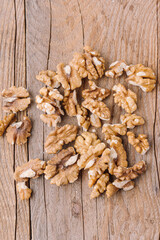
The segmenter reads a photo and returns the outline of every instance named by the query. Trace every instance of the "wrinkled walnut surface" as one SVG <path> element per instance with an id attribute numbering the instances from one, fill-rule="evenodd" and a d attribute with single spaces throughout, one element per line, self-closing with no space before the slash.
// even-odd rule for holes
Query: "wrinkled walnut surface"
<path id="1" fill-rule="evenodd" d="M 64 93 L 63 105 L 67 115 L 71 117 L 74 116 L 76 116 L 77 112 L 76 105 L 77 107 L 77 100 L 76 91 L 75 89 L 72 93 L 70 90 L 65 90 Z"/>
<path id="2" fill-rule="evenodd" d="M 143 118 L 144 117 L 139 116 L 135 114 L 123 114 L 125 115 L 121 115 L 120 118 L 121 122 L 127 126 L 127 128 L 133 129 L 135 126 L 139 126 L 144 124 L 145 122 Z"/>
<path id="3" fill-rule="evenodd" d="M 60 83 L 55 79 L 56 74 L 55 72 L 50 70 L 45 70 L 47 71 L 43 71 L 39 72 L 39 73 L 36 77 L 36 79 L 40 81 L 46 85 L 53 88 L 57 88 L 60 87 Z"/>
<path id="4" fill-rule="evenodd" d="M 116 78 L 122 75 L 124 71 L 127 71 L 128 69 L 128 67 L 124 61 L 117 61 L 113 62 L 109 67 L 109 70 L 105 72 L 105 76 L 113 78 Z"/>
<path id="5" fill-rule="evenodd" d="M 108 182 L 109 182 L 109 175 L 110 174 L 106 173 L 104 174 L 99 178 L 97 182 L 94 186 L 90 196 L 91 200 L 92 199 L 97 197 L 106 190 Z"/>
<path id="6" fill-rule="evenodd" d="M 61 121 L 61 119 L 60 115 L 56 114 L 42 114 L 41 113 L 40 118 L 44 123 L 48 125 L 48 127 L 56 127 L 58 123 L 62 122 Z"/>
<path id="7" fill-rule="evenodd" d="M 6 116 L 5 116 L 3 120 L 0 120 L 0 135 L 1 137 L 10 123 L 11 123 L 15 116 L 16 115 L 12 113 L 10 114 Z"/>
<path id="8" fill-rule="evenodd" d="M 25 182 L 18 182 L 17 185 L 17 191 L 19 194 L 21 200 L 28 200 L 31 196 L 32 190 L 26 186 Z"/>
<path id="9" fill-rule="evenodd" d="M 76 114 L 78 125 L 81 126 L 83 129 L 83 131 L 87 131 L 90 125 L 90 120 L 88 116 L 88 110 L 83 107 L 79 105 L 77 105 L 77 116 Z"/>
<path id="10" fill-rule="evenodd" d="M 125 125 L 123 124 L 104 124 L 102 128 L 102 133 L 106 134 L 105 135 L 105 139 L 107 140 L 111 138 L 111 137 L 115 135 L 115 136 L 120 135 L 125 135 L 127 131 L 127 129 Z"/>
<path id="11" fill-rule="evenodd" d="M 128 132 L 127 134 L 128 138 L 128 142 L 134 147 L 137 152 L 143 155 L 149 150 L 149 143 L 147 139 L 147 136 L 144 134 L 139 134 L 137 138 L 136 138 L 134 133 L 132 132 Z"/>
<path id="12" fill-rule="evenodd" d="M 91 114 L 90 117 L 90 122 L 93 127 L 100 128 L 101 126 L 101 121 L 97 115 L 93 114 Z"/>

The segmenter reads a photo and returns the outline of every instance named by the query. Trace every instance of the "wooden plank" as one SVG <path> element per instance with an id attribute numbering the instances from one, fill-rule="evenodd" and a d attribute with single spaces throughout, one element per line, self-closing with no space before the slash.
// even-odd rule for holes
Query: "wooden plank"
<path id="1" fill-rule="evenodd" d="M 13 240 L 15 236 L 16 216 L 16 208 L 15 193 L 15 189 L 13 177 L 14 159 L 14 147 L 7 143 L 5 136 L 0 138 L 0 160 L 1 164 L 0 173 L 1 178 L 0 183 L 0 211 L 1 215 L 0 220 L 0 226 L 1 238 L 5 240 L 9 239 Z M 0 65 L 0 91 L 13 85 L 14 85 L 14 64 L 15 30 L 15 21 L 14 2 L 9 0 L 10 1 L 1 1 L 0 18 L 0 40 L 1 44 Z M 1 119 L 5 115 L 2 111 L 2 97 L 0 100 L 0 113 Z"/>

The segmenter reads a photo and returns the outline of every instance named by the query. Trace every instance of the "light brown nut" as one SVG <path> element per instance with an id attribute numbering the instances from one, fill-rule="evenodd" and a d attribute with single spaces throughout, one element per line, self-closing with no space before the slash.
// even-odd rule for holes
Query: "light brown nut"
<path id="1" fill-rule="evenodd" d="M 119 166 L 126 167 L 128 166 L 127 155 L 122 143 L 122 139 L 118 137 L 114 136 L 112 136 L 110 140 L 107 141 L 107 143 L 109 143 L 111 148 L 114 148 L 117 154 L 117 158 L 116 165 Z"/>
<path id="2" fill-rule="evenodd" d="M 127 132 L 128 140 L 129 143 L 134 147 L 137 152 L 143 155 L 149 150 L 149 143 L 147 139 L 147 136 L 144 134 L 139 134 L 137 138 L 136 138 L 134 133 L 132 132 Z"/>
<path id="3" fill-rule="evenodd" d="M 116 78 L 122 75 L 124 71 L 127 71 L 129 67 L 130 66 L 127 66 L 125 62 L 122 60 L 120 61 L 116 61 L 112 63 L 109 67 L 109 70 L 105 72 L 105 76 L 113 78 Z"/>
<path id="4" fill-rule="evenodd" d="M 113 196 L 119 189 L 116 187 L 111 183 L 110 182 L 107 186 L 106 192 L 107 198 L 109 198 Z"/>
<path id="5" fill-rule="evenodd" d="M 139 126 L 144 124 L 145 122 L 143 118 L 142 117 L 135 114 L 126 114 L 128 113 L 125 114 L 120 116 L 120 119 L 123 125 L 124 124 L 128 127 L 126 128 L 131 128 L 132 130 L 135 126 Z"/>
<path id="6" fill-rule="evenodd" d="M 93 127 L 100 128 L 101 126 L 101 122 L 98 116 L 94 114 L 91 114 L 90 117 L 90 122 Z"/>
<path id="7" fill-rule="evenodd" d="M 85 154 L 81 155 L 79 160 L 78 160 L 77 164 L 81 170 L 82 169 L 84 168 L 87 169 L 94 165 L 95 162 L 97 157 L 101 155 L 104 150 L 106 146 L 105 147 L 105 143 L 101 143 L 103 142 L 100 143 L 95 146 L 90 146 L 88 150 Z"/>
<path id="8" fill-rule="evenodd" d="M 5 116 L 3 120 L 0 120 L 0 135 L 1 137 L 4 133 L 9 124 L 11 123 L 15 116 L 16 115 L 12 113 L 10 114 L 6 116 Z"/>
<path id="9" fill-rule="evenodd" d="M 86 89 L 82 91 L 82 96 L 84 99 L 89 98 L 95 99 L 101 101 L 110 95 L 110 90 L 106 88 L 101 88 L 97 86 L 96 85 L 93 81 L 89 81 L 89 85 L 90 89 Z"/>
<path id="10" fill-rule="evenodd" d="M 21 200 L 28 200 L 31 196 L 32 190 L 26 186 L 25 182 L 18 182 L 16 186 L 17 186 L 17 191 L 19 194 Z"/>
<path id="11" fill-rule="evenodd" d="M 88 110 L 78 104 L 76 107 L 77 107 L 77 116 L 76 114 L 78 125 L 81 126 L 83 129 L 83 131 L 87 131 L 90 125 L 90 120 L 88 116 Z"/>
<path id="12" fill-rule="evenodd" d="M 113 174 L 113 170 L 116 166 L 117 158 L 118 157 L 117 153 L 114 148 L 111 148 L 110 151 L 110 159 L 108 163 L 108 171 L 112 176 Z"/>
<path id="13" fill-rule="evenodd" d="M 29 92 L 23 87 L 17 87 L 13 86 L 8 89 L 4 89 L 2 92 L 2 96 L 6 98 L 10 98 L 14 97 L 19 98 L 24 98 L 29 97 Z"/>
<path id="14" fill-rule="evenodd" d="M 18 182 L 28 181 L 28 179 L 32 178 L 34 179 L 38 177 L 43 174 L 44 170 L 46 166 L 46 162 L 44 161 L 39 160 L 41 159 L 35 158 L 37 159 L 32 159 L 28 162 L 22 165 L 17 167 L 14 174 L 14 179 Z"/>
<path id="15" fill-rule="evenodd" d="M 93 79 L 97 79 L 102 77 L 104 73 L 105 67 L 105 62 L 104 60 L 97 51 L 92 50 L 90 47 L 86 46 L 85 48 L 84 46 L 85 54 L 75 53 L 73 59 L 70 63 L 71 66 L 78 71 L 79 75 L 83 78 Z"/>
<path id="16" fill-rule="evenodd" d="M 49 87 L 44 87 L 40 89 L 39 93 L 43 96 L 50 98 L 51 100 L 55 100 L 62 101 L 63 99 L 63 95 L 61 95 L 59 91 L 57 89 L 53 89 Z"/>
<path id="17" fill-rule="evenodd" d="M 64 149 L 59 152 L 60 153 L 55 154 L 53 158 L 47 162 L 47 164 L 46 168 L 44 172 L 46 180 L 51 178 L 58 173 L 60 169 L 65 169 L 70 166 L 76 163 L 78 158 L 78 155 L 75 154 L 75 151 L 73 147 L 69 147 L 66 149 Z"/>
<path id="18" fill-rule="evenodd" d="M 75 89 L 72 93 L 70 90 L 65 90 L 64 93 L 63 105 L 67 115 L 70 116 L 76 116 L 77 112 L 76 105 L 77 107 L 77 100 L 76 91 Z"/>
<path id="19" fill-rule="evenodd" d="M 92 113 L 98 116 L 100 119 L 105 120 L 109 120 L 111 116 L 110 110 L 109 109 L 106 105 L 106 104 L 97 100 L 94 100 L 90 98 L 85 99 L 82 103 L 82 106 L 86 108 Z"/>
<path id="20" fill-rule="evenodd" d="M 137 95 L 132 91 L 129 89 L 127 91 L 123 84 L 116 84 L 118 85 L 114 85 L 112 89 L 115 93 L 113 94 L 114 98 L 114 102 L 124 109 L 128 113 L 133 113 L 137 108 Z"/>
<path id="21" fill-rule="evenodd" d="M 22 122 L 16 122 L 12 124 L 8 127 L 6 131 L 6 135 L 8 143 L 13 144 L 15 143 L 19 145 L 24 144 L 27 142 L 27 138 L 30 137 L 31 134 L 30 133 L 32 127 L 30 119 L 28 117 L 24 117 Z"/>
<path id="22" fill-rule="evenodd" d="M 108 182 L 109 182 L 109 175 L 110 174 L 106 173 L 104 174 L 99 178 L 97 182 L 93 188 L 92 193 L 91 191 L 90 199 L 96 198 L 97 197 L 106 190 Z"/>
<path id="23" fill-rule="evenodd" d="M 77 126 L 67 124 L 62 127 L 58 127 L 48 135 L 45 144 L 45 151 L 50 154 L 55 153 L 60 150 L 61 150 L 63 145 L 73 141 L 74 140 L 75 140 L 77 133 Z"/>
<path id="24" fill-rule="evenodd" d="M 131 180 L 136 178 L 140 175 L 146 171 L 146 163 L 144 161 L 140 161 L 134 165 L 133 166 L 133 167 L 126 168 L 124 167 L 119 166 L 115 168 L 114 169 L 113 171 L 115 176 L 120 180 L 124 181 L 125 180 Z"/>
<path id="25" fill-rule="evenodd" d="M 60 87 L 60 83 L 55 79 L 56 74 L 55 72 L 50 70 L 45 70 L 47 71 L 43 71 L 39 72 L 39 73 L 36 77 L 36 79 L 42 82 L 46 85 L 53 88 L 57 88 Z"/>
<path id="26" fill-rule="evenodd" d="M 127 184 L 132 181 L 130 180 L 124 180 L 122 181 L 118 179 L 115 180 L 111 183 L 116 187 L 120 189 L 123 189 L 126 185 Z"/>
<path id="27" fill-rule="evenodd" d="M 153 90 L 155 88 L 156 84 L 156 78 L 154 73 L 152 69 L 144 66 L 145 65 L 139 64 L 135 65 L 133 65 L 129 66 L 129 68 L 126 73 L 127 73 L 128 77 L 128 78 L 125 79 L 128 83 L 133 85 L 138 86 L 145 92 L 149 92 Z"/>
<path id="28" fill-rule="evenodd" d="M 61 119 L 60 115 L 56 114 L 49 114 L 51 115 L 47 114 L 42 114 L 41 113 L 40 118 L 44 123 L 48 125 L 48 127 L 56 127 L 58 123 L 62 122 L 61 121 Z"/>
<path id="29" fill-rule="evenodd" d="M 111 139 L 112 136 L 123 135 L 125 135 L 127 131 L 126 125 L 122 124 L 104 124 L 102 128 L 102 133 L 106 134 L 105 135 L 105 140 Z"/>
<path id="30" fill-rule="evenodd" d="M 76 138 L 74 147 L 75 147 L 77 153 L 79 153 L 81 155 L 85 154 L 88 150 L 90 146 L 95 146 L 101 142 L 100 139 L 97 139 L 97 135 L 94 133 L 88 132 L 84 132 L 80 135 L 82 136 L 79 136 Z"/>
<path id="31" fill-rule="evenodd" d="M 124 191 L 129 191 L 133 189 L 135 185 L 136 184 L 132 181 L 128 182 L 123 188 Z"/>

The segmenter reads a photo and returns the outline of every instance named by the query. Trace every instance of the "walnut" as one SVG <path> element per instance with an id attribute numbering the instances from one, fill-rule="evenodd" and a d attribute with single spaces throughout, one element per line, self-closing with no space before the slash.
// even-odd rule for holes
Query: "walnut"
<path id="1" fill-rule="evenodd" d="M 95 162 L 98 156 L 100 156 L 104 150 L 106 146 L 105 147 L 105 143 L 101 143 L 103 142 L 99 143 L 95 146 L 90 146 L 88 150 L 85 154 L 81 155 L 80 159 L 78 160 L 77 164 L 80 168 L 80 169 L 84 168 L 87 169 L 94 165 Z"/>
<path id="2" fill-rule="evenodd" d="M 51 115 L 47 114 L 41 114 L 40 117 L 41 120 L 50 127 L 56 127 L 58 122 L 59 124 L 61 122 L 61 118 L 60 115 L 56 114 L 49 114 Z"/>
<path id="3" fill-rule="evenodd" d="M 56 100 L 61 101 L 63 100 L 63 95 L 60 94 L 60 93 L 57 89 L 53 89 L 49 87 L 44 87 L 40 89 L 39 93 L 43 96 L 50 98 L 51 100 L 55 100 L 54 99 Z"/>
<path id="4" fill-rule="evenodd" d="M 113 196 L 119 189 L 116 187 L 111 183 L 110 182 L 107 186 L 106 192 L 107 198 L 109 198 Z"/>
<path id="5" fill-rule="evenodd" d="M 9 90 L 4 89 L 2 92 L 2 96 L 5 98 L 4 100 L 6 104 L 4 105 L 3 110 L 6 112 L 11 112 L 15 113 L 19 111 L 24 111 L 28 106 L 31 102 L 31 99 L 28 97 L 29 95 L 28 91 L 25 88 L 21 87 L 15 88 L 17 87 L 13 86 L 8 89 Z"/>
<path id="6" fill-rule="evenodd" d="M 113 94 L 114 98 L 114 102 L 124 109 L 128 113 L 133 113 L 137 108 L 137 104 L 136 106 L 137 100 L 137 95 L 132 91 L 129 89 L 127 91 L 123 84 L 117 84 L 119 85 L 114 85 L 112 89 L 114 89 L 112 90 L 116 92 Z"/>
<path id="7" fill-rule="evenodd" d="M 129 78 L 125 79 L 128 83 L 133 85 L 138 86 L 145 92 L 149 92 L 153 90 L 155 88 L 156 84 L 156 78 L 154 73 L 152 69 L 144 66 L 145 65 L 139 64 L 135 65 L 128 66 L 130 67 L 129 68 L 126 73 L 127 73 L 128 77 Z"/>
<path id="8" fill-rule="evenodd" d="M 111 116 L 110 110 L 108 108 L 105 103 L 101 102 L 97 100 L 94 100 L 90 98 L 85 99 L 82 103 L 82 106 L 86 108 L 92 113 L 98 116 L 100 119 L 105 120 L 109 120 Z"/>
<path id="9" fill-rule="evenodd" d="M 17 191 L 19 194 L 21 200 L 28 200 L 31 196 L 32 190 L 26 186 L 25 182 L 18 182 L 16 186 L 17 186 Z"/>
<path id="10" fill-rule="evenodd" d="M 120 61 L 116 61 L 112 63 L 109 67 L 110 70 L 109 70 L 105 72 L 105 76 L 113 78 L 116 78 L 122 75 L 124 71 L 127 71 L 129 67 L 130 66 L 127 66 L 125 62 L 122 60 Z"/>
<path id="11" fill-rule="evenodd" d="M 90 122 L 93 127 L 100 128 L 101 126 L 101 122 L 98 116 L 94 114 L 91 114 L 90 117 Z"/>
<path id="12" fill-rule="evenodd" d="M 104 60 L 97 51 L 92 50 L 90 47 L 86 46 L 85 48 L 84 46 L 85 54 L 75 53 L 73 59 L 70 64 L 73 68 L 77 70 L 79 74 L 82 78 L 95 79 L 101 78 L 103 76 L 105 68 L 105 62 Z"/>
<path id="13" fill-rule="evenodd" d="M 0 120 L 0 135 L 1 137 L 4 133 L 9 124 L 11 123 L 15 116 L 16 115 L 12 113 L 10 114 L 6 116 L 5 116 L 3 120 Z"/>
<path id="14" fill-rule="evenodd" d="M 102 133 L 106 134 L 105 135 L 105 139 L 107 140 L 111 138 L 111 136 L 124 135 L 126 134 L 127 130 L 126 126 L 123 124 L 104 124 L 102 128 Z"/>
<path id="15" fill-rule="evenodd" d="M 128 138 L 128 142 L 134 147 L 137 152 L 143 155 L 149 150 L 149 144 L 147 138 L 148 137 L 144 134 L 139 134 L 137 138 L 136 138 L 134 133 L 132 132 L 128 132 L 127 134 Z"/>
<path id="16" fill-rule="evenodd" d="M 125 115 L 121 115 L 120 118 L 121 122 L 127 126 L 127 128 L 131 128 L 132 130 L 135 126 L 139 126 L 144 124 L 145 122 L 143 118 L 142 117 L 135 114 L 123 114 Z"/>
<path id="17" fill-rule="evenodd" d="M 106 88 L 101 88 L 96 86 L 96 85 L 93 81 L 89 81 L 89 85 L 90 89 L 86 89 L 82 91 L 82 96 L 84 99 L 89 98 L 95 99 L 101 101 L 110 95 L 110 90 Z"/>
<path id="18" fill-rule="evenodd" d="M 133 181 L 131 181 L 127 183 L 123 188 L 124 191 L 128 191 L 133 189 L 135 185 Z"/>
<path id="19" fill-rule="evenodd" d="M 42 82 L 46 85 L 53 88 L 57 88 L 60 87 L 60 83 L 55 79 L 56 74 L 55 72 L 50 70 L 45 70 L 47 71 L 43 71 L 39 72 L 39 73 L 36 77 L 36 79 Z"/>
<path id="20" fill-rule="evenodd" d="M 45 143 L 45 151 L 50 154 L 52 153 L 56 153 L 57 151 L 61 150 L 63 145 L 73 141 L 76 137 L 77 133 L 77 126 L 67 124 L 62 127 L 58 127 L 48 135 L 48 136 Z"/>
<path id="21" fill-rule="evenodd" d="M 109 181 L 109 175 L 110 174 L 106 173 L 104 174 L 99 178 L 97 182 L 93 188 L 92 192 L 91 193 L 90 198 L 92 199 L 97 197 L 106 190 L 107 185 Z"/>
<path id="22" fill-rule="evenodd" d="M 81 155 L 85 154 L 88 150 L 90 146 L 95 146 L 101 142 L 100 139 L 97 139 L 97 135 L 94 133 L 88 132 L 84 132 L 80 135 L 82 136 L 78 136 L 75 141 L 75 145 L 74 146 L 78 154 L 79 153 Z"/>
<path id="23" fill-rule="evenodd" d="M 72 93 L 70 90 L 65 90 L 64 93 L 63 105 L 67 115 L 70 116 L 76 116 L 77 112 L 76 110 L 77 100 L 76 91 L 75 89 Z"/>
<path id="24" fill-rule="evenodd" d="M 108 163 L 108 171 L 112 176 L 113 174 L 113 170 L 116 166 L 116 160 L 118 156 L 117 153 L 114 148 L 111 148 L 110 151 L 110 159 Z"/>
<path id="25" fill-rule="evenodd" d="M 124 180 L 122 181 L 118 179 L 115 180 L 111 183 L 116 187 L 120 189 L 123 189 L 126 185 L 127 184 L 132 181 L 130 180 Z"/>
<path id="26" fill-rule="evenodd" d="M 116 162 L 117 166 L 127 167 L 128 165 L 127 159 L 127 155 L 125 150 L 123 146 L 121 138 L 114 136 L 112 136 L 110 140 L 107 141 L 107 143 L 109 143 L 111 148 L 112 148 L 116 151 L 117 155 L 117 160 Z"/>
<path id="27" fill-rule="evenodd" d="M 30 137 L 31 134 L 30 133 L 32 127 L 30 119 L 28 117 L 24 117 L 23 119 L 24 120 L 20 122 L 16 122 L 12 124 L 8 127 L 6 131 L 6 135 L 8 143 L 13 144 L 15 143 L 19 145 L 24 144 L 27 142 L 27 138 Z"/>
<path id="28" fill-rule="evenodd" d="M 32 178 L 34 179 L 38 177 L 43 174 L 44 170 L 46 166 L 46 162 L 44 161 L 39 160 L 41 159 L 35 158 L 37 159 L 32 159 L 28 162 L 22 165 L 23 166 L 18 166 L 15 171 L 14 175 L 14 179 L 18 182 L 28 181 L 28 179 Z"/>
<path id="29" fill-rule="evenodd" d="M 115 176 L 120 180 L 124 181 L 125 180 L 131 180 L 136 178 L 140 175 L 146 171 L 146 163 L 144 161 L 140 161 L 134 165 L 132 166 L 134 167 L 130 167 L 128 168 L 119 166 L 115 168 L 114 169 L 113 171 Z"/>
<path id="30" fill-rule="evenodd" d="M 83 129 L 83 131 L 87 131 L 90 125 L 90 120 L 88 116 L 88 110 L 78 104 L 76 107 L 77 107 L 77 113 L 76 118 L 77 116 L 78 125 L 82 127 Z"/>

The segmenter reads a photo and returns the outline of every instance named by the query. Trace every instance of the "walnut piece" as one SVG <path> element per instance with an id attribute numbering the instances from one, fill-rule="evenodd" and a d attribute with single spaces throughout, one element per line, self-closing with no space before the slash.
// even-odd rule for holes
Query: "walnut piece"
<path id="1" fill-rule="evenodd" d="M 16 115 L 12 113 L 10 114 L 6 116 L 5 116 L 3 120 L 0 120 L 0 135 L 1 137 L 4 133 L 9 124 L 11 123 L 15 116 Z"/>
<path id="2" fill-rule="evenodd" d="M 70 63 L 71 66 L 78 71 L 79 75 L 83 78 L 93 79 L 97 79 L 102 77 L 104 73 L 105 67 L 105 62 L 104 60 L 97 51 L 92 50 L 91 47 L 85 46 L 84 48 L 85 52 L 84 54 L 76 53 L 74 54 L 73 59 Z"/>
<path id="3" fill-rule="evenodd" d="M 77 116 L 76 114 L 78 125 L 81 126 L 83 129 L 83 131 L 87 131 L 90 125 L 90 120 L 88 116 L 88 110 L 78 104 L 76 107 L 77 107 Z"/>
<path id="4" fill-rule="evenodd" d="M 16 122 L 12 124 L 8 127 L 6 131 L 6 135 L 8 143 L 13 144 L 15 143 L 19 145 L 24 144 L 27 142 L 27 138 L 30 137 L 31 134 L 30 133 L 32 127 L 30 119 L 28 117 L 24 117 L 22 122 Z"/>
<path id="5" fill-rule="evenodd" d="M 154 73 L 152 69 L 144 66 L 145 65 L 139 64 L 135 65 L 133 65 L 129 66 L 129 68 L 126 73 L 127 73 L 128 77 L 128 78 L 125 79 L 128 83 L 133 85 L 138 86 L 145 92 L 149 92 L 153 90 L 155 88 L 156 84 L 156 78 Z"/>
<path id="6" fill-rule="evenodd" d="M 102 128 L 102 133 L 106 134 L 105 135 L 105 140 L 111 139 L 112 136 L 123 135 L 125 135 L 127 131 L 126 125 L 122 124 L 104 124 Z"/>
<path id="7" fill-rule="evenodd" d="M 48 135 L 48 136 L 45 143 L 45 151 L 50 154 L 55 153 L 60 150 L 61 150 L 63 145 L 73 141 L 74 140 L 75 140 L 77 133 L 77 126 L 67 124 L 62 127 L 58 127 Z"/>
<path id="8" fill-rule="evenodd" d="M 89 85 L 90 89 L 86 89 L 82 91 L 82 96 L 84 99 L 89 98 L 95 99 L 101 101 L 110 95 L 110 90 L 106 88 L 101 88 L 96 86 L 96 85 L 93 81 L 89 81 Z"/>
<path id="9" fill-rule="evenodd" d="M 106 192 L 107 198 L 109 198 L 113 196 L 119 189 L 116 187 L 111 183 L 110 182 L 107 186 Z"/>
<path id="10" fill-rule="evenodd" d="M 90 98 L 85 99 L 82 103 L 82 106 L 86 108 L 92 113 L 98 116 L 100 119 L 105 120 L 109 120 L 111 116 L 110 110 L 108 108 L 105 103 L 101 102 L 97 100 L 94 100 Z"/>
<path id="11" fill-rule="evenodd" d="M 44 170 L 46 166 L 46 162 L 44 161 L 39 160 L 41 159 L 35 158 L 37 159 L 32 159 L 28 162 L 22 165 L 23 166 L 18 166 L 15 171 L 14 175 L 14 179 L 18 182 L 28 181 L 29 178 L 33 178 L 34 179 L 38 177 L 43 174 Z"/>
<path id="12" fill-rule="evenodd" d="M 136 138 L 134 133 L 132 132 L 127 132 L 128 140 L 129 143 L 134 147 L 137 152 L 143 155 L 149 150 L 149 143 L 147 139 L 147 136 L 144 134 L 139 134 L 137 138 Z"/>
<path id="13" fill-rule="evenodd" d="M 132 91 L 129 89 L 127 91 L 123 84 L 116 84 L 118 85 L 114 85 L 112 89 L 115 93 L 113 94 L 114 98 L 114 102 L 124 109 L 128 113 L 133 113 L 137 108 L 137 104 L 136 106 L 137 100 L 137 95 Z"/>
<path id="14" fill-rule="evenodd" d="M 136 178 L 140 175 L 146 171 L 146 163 L 144 161 L 140 161 L 134 165 L 133 166 L 133 167 L 126 168 L 124 167 L 119 166 L 115 168 L 114 169 L 113 171 L 115 176 L 120 180 L 124 181 L 125 180 L 131 180 Z"/>
<path id="15" fill-rule="evenodd" d="M 97 197 L 106 190 L 108 182 L 109 182 L 109 175 L 110 174 L 106 173 L 104 174 L 99 178 L 97 182 L 93 188 L 92 192 L 91 193 L 90 198 L 92 199 Z"/>
<path id="16" fill-rule="evenodd" d="M 16 186 L 17 186 L 17 191 L 19 194 L 21 200 L 28 200 L 31 196 L 32 190 L 26 186 L 25 182 L 18 182 Z"/>
<path id="17" fill-rule="evenodd" d="M 124 191 L 129 191 L 133 189 L 135 185 L 133 181 L 131 181 L 127 183 L 123 188 Z"/>
<path id="18" fill-rule="evenodd" d="M 90 122 L 93 127 L 100 128 L 101 126 L 101 122 L 98 116 L 94 114 L 91 114 L 90 117 Z"/>
<path id="19" fill-rule="evenodd" d="M 56 114 L 49 114 L 51 115 L 47 114 L 42 114 L 41 113 L 40 118 L 44 123 L 48 125 L 48 127 L 56 127 L 58 123 L 62 122 L 61 121 L 61 119 L 60 115 Z"/>
<path id="20" fill-rule="evenodd" d="M 67 115 L 71 117 L 72 116 L 76 116 L 77 112 L 76 108 L 77 102 L 76 90 L 75 89 L 72 93 L 70 90 L 65 90 L 64 93 L 63 105 Z"/>
<path id="21" fill-rule="evenodd" d="M 39 73 L 36 77 L 36 79 L 42 82 L 46 85 L 53 88 L 57 88 L 60 87 L 60 83 L 55 79 L 56 74 L 55 72 L 50 70 L 45 70 L 47 71 L 43 71 L 39 72 Z"/>
<path id="22" fill-rule="evenodd" d="M 105 72 L 105 76 L 113 78 L 116 78 L 122 75 L 124 71 L 127 71 L 128 69 L 129 68 L 123 60 L 119 61 L 116 61 L 112 63 L 109 67 L 109 70 Z"/>
<path id="23" fill-rule="evenodd" d="M 24 111 L 28 106 L 31 102 L 31 99 L 28 97 L 29 95 L 28 91 L 24 88 L 22 87 L 18 87 L 13 86 L 8 89 L 9 90 L 4 89 L 2 92 L 2 96 L 6 99 L 4 99 L 5 103 L 3 110 L 6 112 L 11 112 L 15 113 L 19 111 Z"/>
<path id="24" fill-rule="evenodd" d="M 42 96 L 50 98 L 51 100 L 55 100 L 62 101 L 63 99 L 63 95 L 61 95 L 59 91 L 57 89 L 53 89 L 49 87 L 44 87 L 42 88 L 41 88 L 39 92 Z"/>
<path id="25" fill-rule="evenodd" d="M 82 136 L 79 136 L 76 138 L 74 147 L 75 147 L 77 153 L 79 153 L 81 155 L 85 154 L 88 150 L 90 146 L 95 146 L 101 142 L 100 139 L 97 139 L 97 135 L 94 133 L 88 132 L 84 132 L 80 135 Z"/>
<path id="26" fill-rule="evenodd" d="M 135 114 L 123 114 L 125 115 L 121 115 L 120 118 L 121 122 L 127 126 L 127 128 L 131 128 L 132 130 L 135 126 L 139 126 L 144 124 L 145 122 L 143 118 L 142 117 Z"/>

